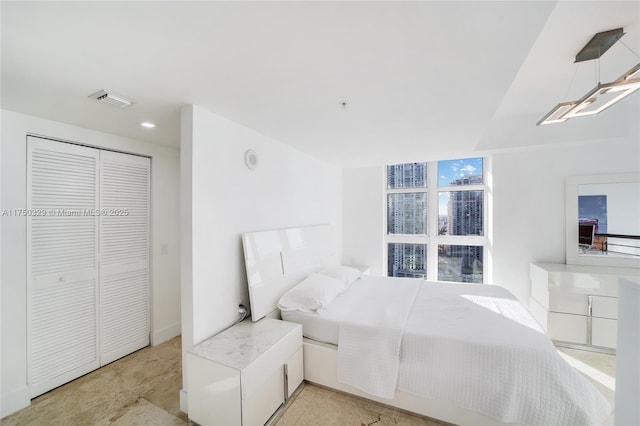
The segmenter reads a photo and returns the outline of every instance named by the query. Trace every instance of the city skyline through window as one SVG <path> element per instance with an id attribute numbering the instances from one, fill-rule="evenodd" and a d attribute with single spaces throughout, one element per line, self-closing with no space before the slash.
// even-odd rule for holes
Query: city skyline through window
<path id="1" fill-rule="evenodd" d="M 483 158 L 457 159 L 426 163 L 410 163 L 387 166 L 386 222 L 387 272 L 388 276 L 424 278 L 434 280 L 481 283 L 484 279 L 485 223 L 485 195 Z"/>

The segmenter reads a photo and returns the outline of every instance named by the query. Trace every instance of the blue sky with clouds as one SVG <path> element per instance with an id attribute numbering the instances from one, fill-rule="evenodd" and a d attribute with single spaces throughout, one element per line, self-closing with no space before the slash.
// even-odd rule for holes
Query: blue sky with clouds
<path id="1" fill-rule="evenodd" d="M 483 170 L 483 160 L 482 156 L 477 158 L 458 159 L 450 160 L 443 160 L 438 162 L 438 186 L 449 186 L 452 181 L 464 176 L 482 174 Z"/>
<path id="2" fill-rule="evenodd" d="M 482 174 L 483 172 L 483 160 L 482 156 L 477 158 L 472 158 L 448 160 L 444 160 L 438 161 L 438 186 L 449 186 L 451 182 L 464 176 Z M 439 202 L 439 215 L 447 215 L 447 205 L 449 198 L 449 192 L 441 192 L 438 194 Z"/>

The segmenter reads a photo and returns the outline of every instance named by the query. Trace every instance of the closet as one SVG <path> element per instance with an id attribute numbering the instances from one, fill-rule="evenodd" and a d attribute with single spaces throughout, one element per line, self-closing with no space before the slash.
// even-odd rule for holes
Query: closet
<path id="1" fill-rule="evenodd" d="M 149 277 L 150 158 L 113 152 L 36 137 L 27 136 L 27 268 L 28 380 L 32 398 L 149 344 Z"/>

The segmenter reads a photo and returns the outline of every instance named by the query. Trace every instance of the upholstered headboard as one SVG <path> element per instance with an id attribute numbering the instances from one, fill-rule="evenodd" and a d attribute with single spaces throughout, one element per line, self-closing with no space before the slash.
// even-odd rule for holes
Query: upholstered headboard
<path id="1" fill-rule="evenodd" d="M 251 309 L 252 320 L 256 321 L 276 310 L 278 300 L 286 291 L 294 286 L 309 274 L 318 270 L 325 266 L 339 263 L 333 242 L 333 232 L 330 225 L 317 225 L 313 226 L 267 231 L 244 233 L 242 237 Z"/>

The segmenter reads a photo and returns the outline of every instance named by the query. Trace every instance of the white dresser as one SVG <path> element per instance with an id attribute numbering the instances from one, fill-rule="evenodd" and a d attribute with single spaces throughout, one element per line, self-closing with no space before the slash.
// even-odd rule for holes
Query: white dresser
<path id="1" fill-rule="evenodd" d="M 302 325 L 269 318 L 264 318 L 257 322 L 244 321 L 199 344 L 187 354 L 188 398 L 189 420 L 202 425 L 264 425 L 294 391 L 303 380 Z"/>
<path id="2" fill-rule="evenodd" d="M 632 268 L 602 267 L 544 263 L 530 265 L 531 295 L 529 303 L 530 311 L 551 339 L 560 345 L 571 346 L 579 346 L 594 350 L 613 351 L 617 345 L 617 303 L 619 279 L 625 277 L 634 280 L 640 279 L 640 270 Z"/>

